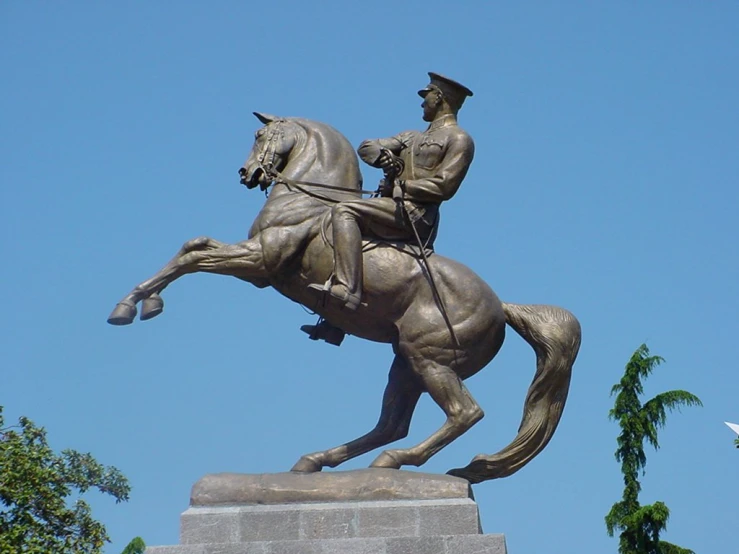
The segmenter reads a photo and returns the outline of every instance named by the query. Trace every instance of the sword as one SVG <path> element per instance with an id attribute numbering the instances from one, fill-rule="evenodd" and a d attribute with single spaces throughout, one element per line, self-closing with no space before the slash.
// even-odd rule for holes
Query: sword
<path id="1" fill-rule="evenodd" d="M 437 303 L 443 318 L 447 326 L 455 346 L 461 346 L 457 338 L 447 312 L 445 304 L 434 279 L 425 250 L 425 248 L 414 222 L 410 216 L 404 202 L 404 192 L 402 183 L 396 179 L 405 170 L 405 164 L 403 159 L 395 156 L 387 149 L 382 149 L 381 152 L 390 156 L 393 161 L 392 165 L 385 170 L 385 178 L 378 190 L 385 196 L 391 187 L 393 199 L 399 208 L 404 214 L 412 229 L 428 276 L 428 280 Z"/>

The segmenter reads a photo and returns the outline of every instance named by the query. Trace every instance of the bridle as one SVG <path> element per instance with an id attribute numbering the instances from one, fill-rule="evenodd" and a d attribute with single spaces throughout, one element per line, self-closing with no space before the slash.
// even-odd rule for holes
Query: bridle
<path id="1" fill-rule="evenodd" d="M 284 137 L 284 133 L 280 127 L 284 120 L 275 120 L 269 125 L 273 126 L 264 147 L 257 157 L 258 167 L 269 180 L 266 185 L 260 183 L 260 187 L 268 197 L 268 189 L 272 186 L 278 184 L 285 184 L 289 190 L 293 188 L 302 193 L 324 202 L 336 203 L 341 201 L 326 197 L 305 188 L 306 186 L 345 192 L 367 194 L 378 197 L 382 190 L 371 191 L 360 189 L 353 189 L 314 182 L 294 180 L 286 177 L 274 167 L 276 153 L 277 141 Z M 449 331 L 455 347 L 460 344 L 456 336 L 443 299 L 433 277 L 425 250 L 426 246 L 421 239 L 414 223 L 408 214 L 403 198 L 402 186 L 395 182 L 395 177 L 403 172 L 405 165 L 401 158 L 396 158 L 390 175 L 386 174 L 395 185 L 392 189 L 392 196 L 404 212 L 415 237 L 425 267 L 428 280 L 440 311 Z"/>
<path id="2" fill-rule="evenodd" d="M 277 142 L 285 136 L 281 126 L 282 121 L 274 121 L 270 127 L 269 135 L 263 149 L 259 154 L 257 158 L 258 166 L 268 177 L 273 177 L 275 170 L 274 166 L 277 147 Z"/>
<path id="3" fill-rule="evenodd" d="M 270 125 L 269 135 L 262 149 L 257 157 L 257 170 L 262 172 L 269 179 L 266 184 L 260 183 L 260 188 L 268 196 L 268 189 L 277 184 L 285 184 L 289 189 L 294 188 L 303 193 L 321 200 L 333 202 L 338 202 L 338 200 L 327 198 L 302 187 L 307 186 L 342 192 L 376 195 L 379 191 L 372 191 L 361 189 L 356 189 L 307 181 L 294 180 L 287 177 L 274 167 L 277 151 L 277 142 L 284 137 L 284 130 L 280 127 L 284 120 L 274 120 Z M 239 173 L 243 173 L 244 169 L 240 168 Z"/>
<path id="4" fill-rule="evenodd" d="M 267 126 L 270 128 L 268 137 L 257 157 L 257 162 L 254 174 L 260 172 L 268 179 L 266 183 L 260 182 L 260 189 L 267 194 L 269 188 L 273 185 L 276 174 L 279 173 L 274 166 L 277 153 L 277 144 L 278 140 L 284 137 L 284 133 L 280 127 L 282 120 L 278 120 Z M 243 166 L 239 170 L 239 175 L 244 178 L 246 170 Z M 261 136 L 258 132 L 257 139 Z"/>

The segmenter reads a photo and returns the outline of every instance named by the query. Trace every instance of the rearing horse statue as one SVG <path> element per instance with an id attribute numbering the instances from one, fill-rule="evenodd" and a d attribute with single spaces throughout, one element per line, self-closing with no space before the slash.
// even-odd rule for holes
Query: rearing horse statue
<path id="1" fill-rule="evenodd" d="M 255 114 L 265 126 L 257 131 L 253 148 L 241 171 L 241 182 L 249 188 L 274 186 L 252 226 L 247 241 L 229 245 L 203 236 L 186 242 L 174 258 L 155 275 L 137 286 L 119 302 L 108 320 L 113 325 L 131 324 L 137 313 L 136 305 L 141 301 L 141 320 L 159 315 L 164 307 L 160 294 L 171 282 L 188 273 L 205 272 L 234 276 L 260 287 L 272 286 L 282 294 L 306 306 L 343 331 L 373 341 L 392 344 L 394 355 L 378 424 L 366 434 L 340 446 L 302 456 L 291 471 L 314 473 L 406 437 L 419 396 L 426 391 L 447 415 L 443 426 L 426 439 L 411 448 L 384 450 L 370 467 L 397 468 L 406 465 L 419 466 L 482 419 L 484 413 L 462 382 L 485 367 L 502 347 L 507 323 L 534 348 L 537 358 L 536 372 L 526 398 L 522 422 L 515 440 L 496 454 L 476 456 L 466 467 L 449 471 L 474 483 L 513 474 L 537 455 L 551 439 L 562 414 L 581 337 L 580 324 L 570 312 L 554 306 L 503 304 L 489 286 L 467 266 L 437 254 L 430 255 L 427 268 L 422 259 L 387 243 L 365 241 L 363 301 L 355 312 L 340 307 L 306 285 L 327 281 L 333 269 L 333 254 L 325 230 L 333 203 L 359 197 L 362 183 L 357 156 L 348 140 L 330 126 L 310 120 Z M 431 287 L 428 272 L 432 274 L 436 291 Z"/>

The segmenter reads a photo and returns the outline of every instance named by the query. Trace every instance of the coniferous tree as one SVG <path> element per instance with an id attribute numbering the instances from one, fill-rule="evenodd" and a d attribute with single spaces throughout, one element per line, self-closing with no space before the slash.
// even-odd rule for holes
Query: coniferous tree
<path id="1" fill-rule="evenodd" d="M 135 537 L 126 547 L 121 554 L 144 554 L 146 546 L 143 540 L 139 537 Z"/>
<path id="2" fill-rule="evenodd" d="M 646 458 L 644 450 L 645 441 L 659 449 L 658 430 L 665 426 L 667 412 L 686 406 L 703 405 L 697 396 L 685 391 L 675 390 L 662 393 L 642 404 L 640 397 L 643 393 L 643 382 L 663 360 L 660 356 L 651 356 L 647 346 L 643 343 L 634 353 L 626 366 L 624 374 L 619 383 L 613 386 L 611 394 L 616 396 L 614 407 L 609 411 L 609 418 L 618 422 L 621 430 L 617 440 L 618 447 L 615 453 L 616 460 L 621 463 L 624 485 L 623 498 L 613 505 L 605 520 L 609 536 L 619 532 L 619 554 L 695 554 L 691 551 L 659 539 L 660 535 L 666 528 L 670 512 L 666 505 L 659 501 L 649 505 L 641 505 L 638 498 L 641 488 L 639 473 L 645 474 Z"/>

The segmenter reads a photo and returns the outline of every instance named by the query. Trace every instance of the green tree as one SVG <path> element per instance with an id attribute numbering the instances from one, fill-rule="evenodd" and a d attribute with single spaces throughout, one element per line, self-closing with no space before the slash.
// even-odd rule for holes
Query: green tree
<path id="1" fill-rule="evenodd" d="M 625 486 L 622 499 L 615 503 L 605 518 L 609 537 L 619 531 L 619 554 L 695 554 L 691 551 L 659 539 L 660 535 L 666 528 L 670 511 L 662 501 L 642 506 L 639 502 L 640 485 L 638 473 L 645 474 L 646 458 L 644 450 L 645 441 L 658 450 L 658 430 L 666 424 L 667 412 L 686 406 L 703 405 L 697 396 L 685 391 L 675 390 L 662 393 L 642 404 L 639 396 L 643 394 L 643 382 L 663 360 L 660 356 L 651 356 L 647 346 L 643 343 L 634 353 L 626 366 L 624 374 L 619 383 L 612 387 L 611 395 L 617 395 L 614 406 L 609 413 L 609 418 L 618 422 L 621 430 L 617 440 L 618 447 L 615 453 L 616 460 L 620 462 Z"/>
<path id="2" fill-rule="evenodd" d="M 135 537 L 126 547 L 121 554 L 144 554 L 145 549 L 146 547 L 144 541 L 139 537 Z"/>
<path id="3" fill-rule="evenodd" d="M 74 450 L 64 450 L 58 455 L 49 447 L 45 430 L 37 426 L 26 417 L 21 417 L 17 426 L 5 427 L 2 408 L 0 405 L 0 554 L 98 554 L 109 539 L 105 527 L 93 518 L 90 507 L 80 496 L 92 487 L 114 497 L 117 502 L 128 500 L 130 488 L 127 480 L 118 469 L 101 465 L 88 453 L 81 453 Z"/>

